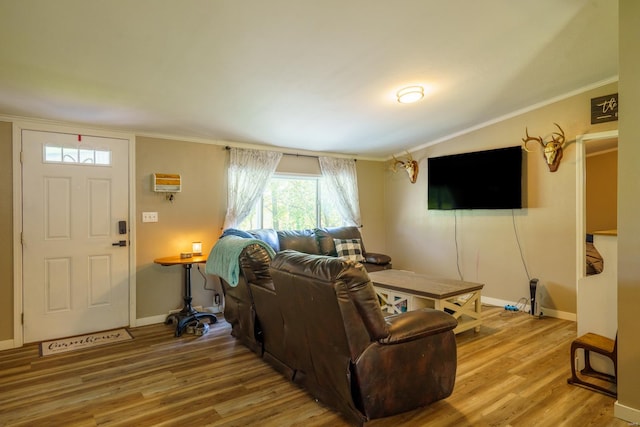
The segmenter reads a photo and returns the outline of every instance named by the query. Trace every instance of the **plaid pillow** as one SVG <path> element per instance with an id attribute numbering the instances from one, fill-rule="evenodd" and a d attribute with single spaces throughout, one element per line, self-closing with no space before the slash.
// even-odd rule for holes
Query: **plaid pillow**
<path id="1" fill-rule="evenodd" d="M 361 243 L 360 239 L 333 239 L 336 248 L 337 256 L 359 262 L 365 261 L 362 254 Z"/>

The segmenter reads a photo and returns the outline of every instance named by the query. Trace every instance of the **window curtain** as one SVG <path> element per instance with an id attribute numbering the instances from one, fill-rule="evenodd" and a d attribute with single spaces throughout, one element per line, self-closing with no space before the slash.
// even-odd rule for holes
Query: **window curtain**
<path id="1" fill-rule="evenodd" d="M 282 156 L 283 153 L 258 150 L 230 148 L 230 162 L 228 170 L 228 192 L 227 196 L 228 204 L 223 229 L 236 227 L 250 214 L 252 209 L 263 193 L 270 178 L 273 174 Z"/>
<path id="2" fill-rule="evenodd" d="M 325 190 L 324 195 L 328 197 L 338 210 L 342 218 L 345 225 L 361 227 L 361 222 L 355 161 L 356 160 L 339 158 L 325 157 L 320 156 L 319 163 L 323 178 L 323 182 Z"/>

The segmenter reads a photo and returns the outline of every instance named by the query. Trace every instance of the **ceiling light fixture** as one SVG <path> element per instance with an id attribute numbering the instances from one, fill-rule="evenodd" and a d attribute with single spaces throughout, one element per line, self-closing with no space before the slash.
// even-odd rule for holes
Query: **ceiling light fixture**
<path id="1" fill-rule="evenodd" d="M 416 102 L 420 100 L 424 97 L 424 88 L 421 86 L 409 86 L 399 90 L 396 94 L 398 102 L 403 104 Z"/>

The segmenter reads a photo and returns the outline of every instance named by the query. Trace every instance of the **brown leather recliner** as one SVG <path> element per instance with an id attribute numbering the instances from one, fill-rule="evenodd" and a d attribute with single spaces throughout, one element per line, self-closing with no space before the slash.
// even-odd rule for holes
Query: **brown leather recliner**
<path id="1" fill-rule="evenodd" d="M 384 317 L 372 284 L 363 265 L 333 257 L 312 255 L 287 250 L 278 253 L 271 263 L 270 273 L 283 324 L 282 333 L 279 338 L 281 362 L 291 369 L 293 381 L 304 387 L 320 401 L 342 412 L 351 419 L 360 423 L 372 419 L 388 416 L 416 408 L 447 397 L 452 393 L 457 366 L 455 337 L 452 331 L 458 323 L 452 316 L 440 311 L 426 309 Z M 265 337 L 272 332 L 268 327 L 264 329 Z"/>

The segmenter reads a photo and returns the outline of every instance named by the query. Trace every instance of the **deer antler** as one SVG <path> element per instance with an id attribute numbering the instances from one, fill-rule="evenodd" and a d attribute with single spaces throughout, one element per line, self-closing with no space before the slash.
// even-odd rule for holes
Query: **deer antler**
<path id="1" fill-rule="evenodd" d="M 394 160 L 392 167 L 393 172 L 397 172 L 397 165 L 399 164 L 403 166 L 404 166 L 405 162 L 398 159 L 393 155 L 392 156 Z"/>
<path id="2" fill-rule="evenodd" d="M 556 123 L 554 123 L 560 132 L 552 132 L 550 139 L 546 143 L 542 137 L 531 137 L 528 133 L 528 128 L 525 128 L 525 133 L 526 137 L 522 139 L 523 143 L 523 149 L 528 152 L 532 152 L 527 148 L 527 143 L 531 141 L 535 141 L 539 142 L 543 150 L 543 154 L 551 172 L 554 172 L 558 169 L 560 161 L 563 156 L 563 147 L 565 143 L 565 134 L 562 128 Z"/>
<path id="3" fill-rule="evenodd" d="M 563 129 L 556 123 L 554 123 L 558 128 L 560 130 L 559 134 L 558 132 L 553 132 L 552 135 L 552 139 L 554 143 L 559 145 L 563 145 L 565 141 L 565 135 Z M 555 136 L 559 137 L 557 138 L 557 140 Z"/>
<path id="4" fill-rule="evenodd" d="M 392 155 L 394 161 L 391 168 L 393 172 L 397 172 L 397 164 L 401 165 L 405 170 L 409 176 L 410 182 L 415 183 L 417 179 L 419 168 L 418 162 L 414 160 L 410 153 L 407 151 L 407 160 L 400 160 L 396 158 L 396 157 Z"/>
<path id="5" fill-rule="evenodd" d="M 403 165 L 401 166 L 405 168 L 409 167 L 407 165 L 411 164 L 413 161 L 411 154 L 407 151 L 407 160 L 401 160 L 397 159 L 393 154 L 392 156 L 394 160 L 392 167 L 393 172 L 397 172 L 397 166 L 398 164 Z"/>
<path id="6" fill-rule="evenodd" d="M 523 147 L 525 151 L 529 152 L 533 151 L 527 148 L 527 143 L 531 141 L 535 141 L 539 142 L 544 149 L 545 145 L 542 137 L 532 137 L 528 135 L 528 128 L 525 128 L 526 138 L 522 139 L 524 143 Z"/>

